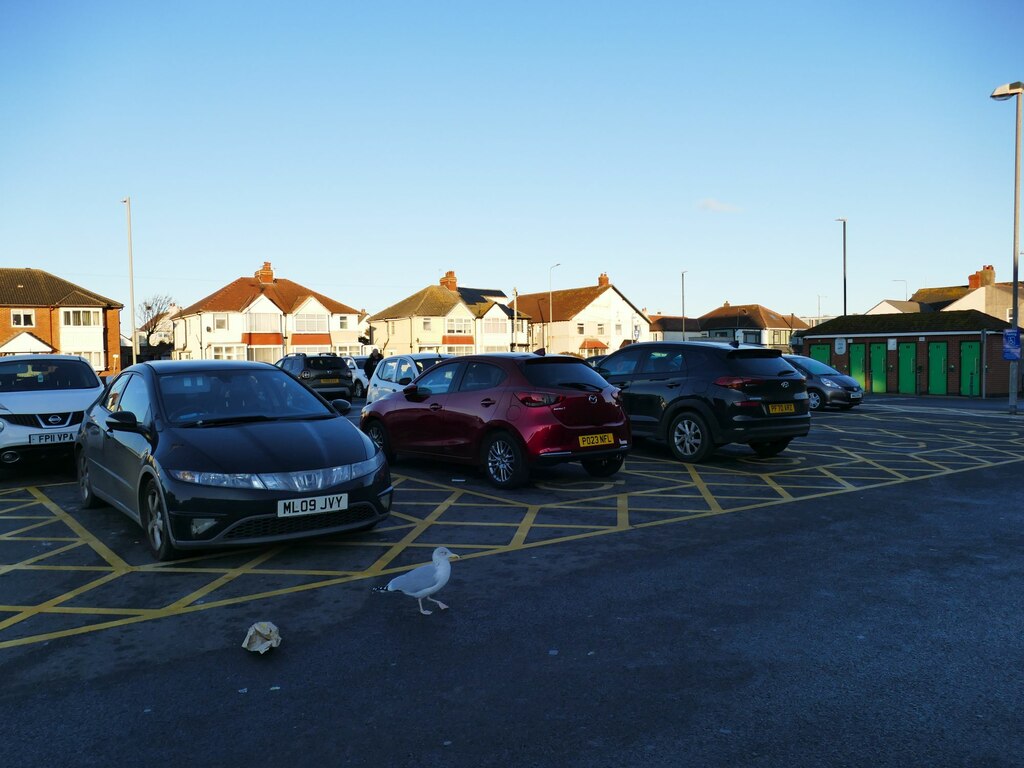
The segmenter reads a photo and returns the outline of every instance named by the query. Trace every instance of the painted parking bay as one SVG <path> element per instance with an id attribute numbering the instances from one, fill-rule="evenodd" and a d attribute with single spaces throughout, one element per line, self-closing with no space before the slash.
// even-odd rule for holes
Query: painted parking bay
<path id="1" fill-rule="evenodd" d="M 447 546 L 466 558 L 500 555 L 510 551 L 623 533 L 638 527 L 684 524 L 688 521 L 865 489 L 907 483 L 1024 460 L 1024 430 L 1009 416 L 899 412 L 865 408 L 857 412 L 816 415 L 811 434 L 774 459 L 757 459 L 748 449 L 730 446 L 702 465 L 680 465 L 655 446 L 638 446 L 618 476 L 596 481 L 574 465 L 540 472 L 532 486 L 508 495 L 496 492 L 475 474 L 440 464 L 401 462 L 394 468 L 397 489 L 393 517 L 374 531 L 355 537 L 338 536 L 299 544 L 192 555 L 170 563 L 153 563 L 135 525 L 111 509 L 80 510 L 73 482 L 0 489 L 0 648 L 30 644 L 227 606 L 322 589 L 354 581 L 383 579 L 427 561 L 434 546 Z"/>

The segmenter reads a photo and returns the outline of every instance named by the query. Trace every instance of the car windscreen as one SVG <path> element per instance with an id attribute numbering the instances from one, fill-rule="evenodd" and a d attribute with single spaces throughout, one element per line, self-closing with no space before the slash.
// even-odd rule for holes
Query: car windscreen
<path id="1" fill-rule="evenodd" d="M 269 369 L 218 370 L 165 373 L 156 378 L 165 416 L 170 424 L 178 426 L 230 419 L 288 419 L 321 418 L 334 415 L 333 411 L 293 377 L 281 371 Z"/>
<path id="2" fill-rule="evenodd" d="M 80 360 L 22 360 L 0 361 L 0 392 L 71 390 L 93 389 L 102 385 L 90 365 Z"/>
<path id="3" fill-rule="evenodd" d="M 344 363 L 340 358 L 334 357 L 306 357 L 306 367 L 312 370 L 335 370 L 346 367 Z"/>
<path id="4" fill-rule="evenodd" d="M 432 367 L 440 362 L 444 358 L 436 357 L 438 358 L 418 359 L 414 359 L 413 361 L 416 367 L 418 374 Z"/>
<path id="5" fill-rule="evenodd" d="M 590 389 L 601 390 L 608 386 L 608 382 L 594 369 L 581 360 L 537 357 L 538 358 L 525 360 L 522 365 L 524 375 L 531 384 L 542 387 Z"/>
<path id="6" fill-rule="evenodd" d="M 828 365 L 813 358 L 801 357 L 794 362 L 811 374 L 816 375 L 841 375 L 840 372 Z"/>
<path id="7" fill-rule="evenodd" d="M 798 376 L 797 371 L 775 350 L 767 349 L 763 350 L 738 350 L 728 353 L 727 358 L 731 371 L 738 375 L 767 376 L 784 376 L 789 375 Z"/>

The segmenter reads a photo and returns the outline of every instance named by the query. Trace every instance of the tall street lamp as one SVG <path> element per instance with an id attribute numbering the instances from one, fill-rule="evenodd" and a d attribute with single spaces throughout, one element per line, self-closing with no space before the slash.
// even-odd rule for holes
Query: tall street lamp
<path id="1" fill-rule="evenodd" d="M 549 312 L 548 321 L 545 334 L 545 349 L 549 346 L 550 342 L 551 327 L 553 322 L 553 305 L 552 282 L 552 277 L 553 269 L 561 265 L 560 263 L 556 263 L 549 268 Z"/>
<path id="2" fill-rule="evenodd" d="M 842 223 L 843 239 L 843 316 L 847 316 L 847 274 L 846 269 L 847 257 L 846 238 L 847 218 L 838 218 L 834 220 Z"/>
<path id="3" fill-rule="evenodd" d="M 828 298 L 827 296 L 817 295 L 818 302 L 817 303 L 818 308 L 817 319 L 817 324 L 821 324 L 821 298 Z"/>
<path id="4" fill-rule="evenodd" d="M 1012 279 L 1012 329 L 1017 330 L 1019 326 L 1018 317 L 1018 276 L 1020 197 L 1021 141 L 1022 107 L 1021 95 L 1024 91 L 1024 83 L 1018 81 L 997 87 L 991 94 L 991 98 L 1001 101 L 1016 97 L 1015 175 L 1014 186 L 1013 274 Z M 1010 362 L 1009 413 L 1013 415 L 1017 414 L 1017 393 L 1019 382 L 1019 361 L 1013 358 Z"/>
<path id="5" fill-rule="evenodd" d="M 137 363 L 138 353 L 138 342 L 136 330 L 136 321 L 134 295 L 133 262 L 132 249 L 131 205 L 130 197 L 126 197 L 122 201 L 126 206 L 128 245 L 129 296 L 130 305 L 132 352 L 132 364 Z"/>
<path id="6" fill-rule="evenodd" d="M 683 270 L 681 273 L 681 304 L 682 326 L 682 338 L 685 342 L 686 338 L 685 332 L 686 330 L 685 295 L 685 275 L 688 270 Z"/>

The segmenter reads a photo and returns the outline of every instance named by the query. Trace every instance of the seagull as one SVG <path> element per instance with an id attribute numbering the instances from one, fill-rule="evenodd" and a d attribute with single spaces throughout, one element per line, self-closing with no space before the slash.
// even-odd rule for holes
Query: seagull
<path id="1" fill-rule="evenodd" d="M 433 552 L 431 564 L 418 567 L 393 579 L 384 587 L 378 588 L 379 591 L 398 591 L 417 599 L 420 612 L 425 615 L 430 615 L 432 611 L 424 609 L 422 602 L 423 598 L 436 603 L 441 610 L 446 610 L 449 606 L 429 596 L 445 586 L 450 578 L 451 570 L 450 560 L 459 558 L 445 547 L 438 547 Z"/>

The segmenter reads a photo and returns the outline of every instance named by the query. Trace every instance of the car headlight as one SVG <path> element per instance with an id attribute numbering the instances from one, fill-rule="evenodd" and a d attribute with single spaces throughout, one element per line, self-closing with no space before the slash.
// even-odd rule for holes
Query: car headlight
<path id="1" fill-rule="evenodd" d="M 316 470 L 293 472 L 249 474 L 238 473 L 233 474 L 184 470 L 172 470 L 168 473 L 174 478 L 183 482 L 214 487 L 282 491 L 301 493 L 326 489 L 375 472 L 383 465 L 385 460 L 382 452 L 378 451 L 374 456 L 369 459 L 349 465 L 343 465 Z"/>
<path id="2" fill-rule="evenodd" d="M 833 381 L 827 378 L 822 378 L 821 381 L 827 388 L 841 388 L 841 386 Z"/>

